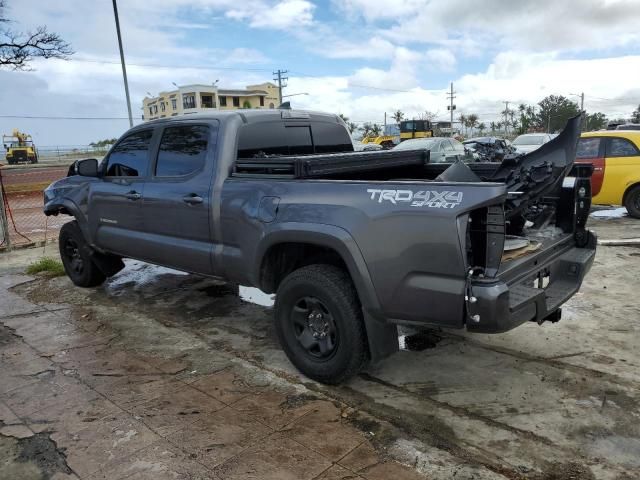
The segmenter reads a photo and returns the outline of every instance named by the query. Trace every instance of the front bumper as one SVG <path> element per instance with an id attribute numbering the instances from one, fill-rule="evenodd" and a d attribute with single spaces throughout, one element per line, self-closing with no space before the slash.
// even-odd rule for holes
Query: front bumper
<path id="1" fill-rule="evenodd" d="M 469 331 L 488 333 L 500 333 L 510 330 L 527 321 L 541 322 L 546 319 L 559 320 L 560 306 L 578 291 L 594 260 L 596 249 L 596 238 L 594 232 L 588 232 L 589 240 L 584 248 L 574 246 L 558 245 L 555 252 L 551 251 L 544 257 L 521 263 L 494 279 L 472 279 L 470 283 L 469 296 L 475 298 L 475 302 L 467 302 L 467 327 Z M 533 286 L 537 279 L 548 275 L 549 283 L 544 289 Z"/>

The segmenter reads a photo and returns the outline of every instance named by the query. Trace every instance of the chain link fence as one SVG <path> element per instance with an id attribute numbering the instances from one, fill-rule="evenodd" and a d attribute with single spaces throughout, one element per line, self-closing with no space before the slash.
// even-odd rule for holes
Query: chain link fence
<path id="1" fill-rule="evenodd" d="M 5 251 L 14 248 L 39 245 L 56 240 L 60 227 L 70 219 L 66 216 L 46 217 L 43 212 L 43 189 L 53 181 L 66 175 L 68 170 L 68 166 L 56 166 L 47 168 L 31 168 L 27 167 L 15 168 L 0 168 L 0 250 Z"/>

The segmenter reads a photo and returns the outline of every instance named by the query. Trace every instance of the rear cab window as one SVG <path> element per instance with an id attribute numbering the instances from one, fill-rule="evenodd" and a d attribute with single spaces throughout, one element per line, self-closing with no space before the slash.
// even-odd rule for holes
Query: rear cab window
<path id="1" fill-rule="evenodd" d="M 107 159 L 104 172 L 106 177 L 142 177 L 146 176 L 149 162 L 149 148 L 153 134 L 153 129 L 146 130 L 135 132 L 120 140 L 111 151 Z"/>
<path id="2" fill-rule="evenodd" d="M 311 154 L 349 152 L 353 151 L 353 145 L 346 129 L 338 123 L 322 122 L 313 122 L 298 124 L 274 121 L 268 122 L 250 123 L 240 128 L 239 133 L 237 158 L 250 158 L 274 156 L 307 155 Z"/>

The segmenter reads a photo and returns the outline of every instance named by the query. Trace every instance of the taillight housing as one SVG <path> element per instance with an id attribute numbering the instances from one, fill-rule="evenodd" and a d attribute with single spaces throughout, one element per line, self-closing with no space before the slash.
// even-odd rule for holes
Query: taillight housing
<path id="1" fill-rule="evenodd" d="M 467 231 L 467 255 L 469 268 L 482 274 L 486 277 L 494 277 L 499 269 L 504 248 L 505 236 L 505 217 L 502 205 L 496 205 L 476 209 L 470 213 Z"/>

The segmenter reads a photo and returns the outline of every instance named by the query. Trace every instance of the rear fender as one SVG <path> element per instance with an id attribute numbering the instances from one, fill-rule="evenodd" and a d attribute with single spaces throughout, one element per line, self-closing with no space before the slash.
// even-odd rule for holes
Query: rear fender
<path id="1" fill-rule="evenodd" d="M 273 229 L 264 237 L 258 246 L 253 264 L 254 266 L 253 276 L 255 284 L 259 285 L 260 273 L 260 267 L 265 254 L 272 246 L 282 243 L 306 243 L 332 249 L 338 253 L 346 265 L 351 278 L 354 283 L 362 307 L 371 360 L 375 362 L 390 355 L 398 350 L 397 327 L 393 324 L 388 323 L 381 313 L 380 305 L 368 270 L 362 254 L 354 240 L 346 230 L 336 226 L 324 224 L 312 224 L 292 222 L 285 222 L 274 225 Z"/>

